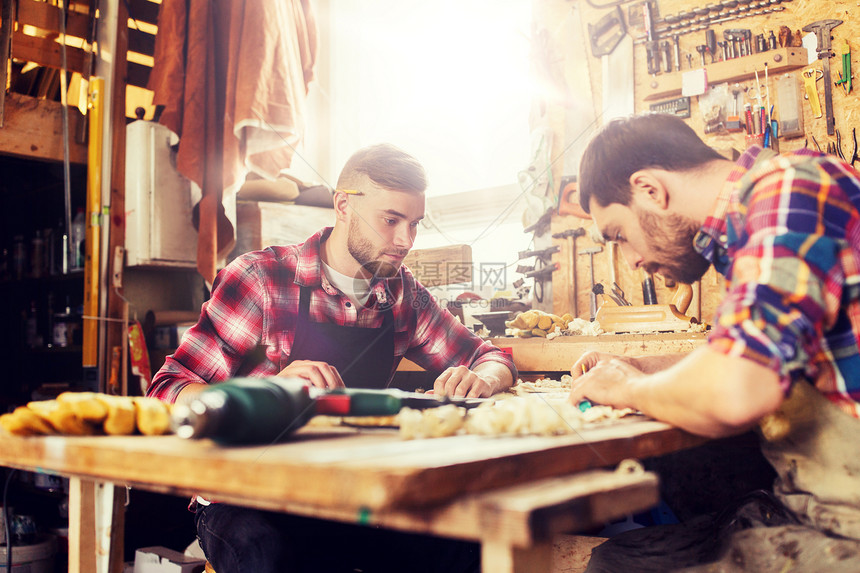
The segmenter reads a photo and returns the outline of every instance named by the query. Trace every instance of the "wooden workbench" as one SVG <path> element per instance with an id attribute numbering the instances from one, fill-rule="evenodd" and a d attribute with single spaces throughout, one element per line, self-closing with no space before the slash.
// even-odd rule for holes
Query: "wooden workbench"
<path id="1" fill-rule="evenodd" d="M 497 347 L 511 349 L 516 366 L 521 372 L 536 371 L 561 371 L 568 372 L 576 360 L 584 353 L 593 350 L 613 354 L 632 356 L 658 355 L 690 352 L 706 343 L 706 333 L 684 333 L 634 334 L 603 334 L 596 336 L 560 336 L 550 340 L 538 337 L 525 339 L 517 338 L 494 338 L 490 340 Z"/>
<path id="2" fill-rule="evenodd" d="M 598 336 L 560 336 L 550 340 L 538 337 L 528 338 L 505 337 L 488 339 L 497 347 L 511 349 L 515 364 L 520 372 L 568 372 L 577 359 L 586 352 L 593 350 L 614 354 L 633 356 L 655 355 L 690 352 L 707 343 L 707 334 L 699 332 L 682 332 L 678 333 L 633 334 L 602 334 Z M 399 371 L 421 371 L 420 367 L 411 361 L 404 359 L 398 367 Z"/>
<path id="3" fill-rule="evenodd" d="M 656 476 L 647 473 L 625 474 L 594 468 L 613 468 L 620 460 L 654 456 L 696 445 L 703 440 L 660 422 L 635 417 L 604 426 L 580 430 L 577 434 L 549 437 L 488 437 L 468 435 L 426 440 L 402 441 L 395 430 L 305 427 L 288 444 L 224 449 L 208 441 L 185 441 L 175 437 L 0 437 L 0 465 L 71 476 L 70 509 L 70 571 L 108 571 L 105 547 L 109 545 L 113 484 L 183 495 L 199 494 L 222 501 L 339 521 L 379 525 L 393 529 L 480 541 L 485 572 L 548 570 L 552 535 L 589 528 L 654 505 L 658 500 Z"/>

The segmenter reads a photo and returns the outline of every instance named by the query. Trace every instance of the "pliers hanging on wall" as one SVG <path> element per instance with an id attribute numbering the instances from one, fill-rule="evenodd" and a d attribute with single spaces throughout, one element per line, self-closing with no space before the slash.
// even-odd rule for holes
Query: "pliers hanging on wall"
<path id="1" fill-rule="evenodd" d="M 821 153 L 821 148 L 814 136 L 811 136 L 813 142 L 817 151 Z M 809 148 L 809 138 L 807 138 L 804 144 L 804 148 Z"/>
<path id="2" fill-rule="evenodd" d="M 846 160 L 842 150 L 842 143 L 841 134 L 837 128 L 835 131 L 837 141 L 836 142 L 836 151 L 839 157 L 844 161 Z"/>

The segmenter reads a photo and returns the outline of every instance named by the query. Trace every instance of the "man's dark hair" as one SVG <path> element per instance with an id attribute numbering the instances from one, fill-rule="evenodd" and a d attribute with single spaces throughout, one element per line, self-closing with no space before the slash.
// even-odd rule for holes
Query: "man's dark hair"
<path id="1" fill-rule="evenodd" d="M 657 168 L 669 171 L 688 171 L 713 161 L 725 158 L 704 143 L 694 131 L 681 119 L 673 115 L 649 113 L 611 120 L 591 140 L 581 158 L 578 181 L 580 204 L 586 212 L 590 212 L 590 201 L 593 197 L 602 208 L 614 203 L 629 205 L 632 195 L 629 179 L 633 173 L 646 168 Z"/>
<path id="2" fill-rule="evenodd" d="M 337 189 L 355 189 L 364 175 L 383 188 L 390 190 L 424 192 L 427 187 L 427 178 L 424 168 L 415 158 L 396 147 L 390 144 L 377 144 L 360 149 L 349 158 L 341 172 L 337 185 Z"/>

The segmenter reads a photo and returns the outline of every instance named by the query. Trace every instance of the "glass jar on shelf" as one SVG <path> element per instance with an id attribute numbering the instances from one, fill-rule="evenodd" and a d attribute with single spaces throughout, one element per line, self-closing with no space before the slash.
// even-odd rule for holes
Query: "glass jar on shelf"
<path id="1" fill-rule="evenodd" d="M 11 275 L 13 279 L 20 280 L 24 278 L 26 262 L 26 252 L 23 235 L 15 235 L 13 239 L 12 252 L 12 262 Z"/>

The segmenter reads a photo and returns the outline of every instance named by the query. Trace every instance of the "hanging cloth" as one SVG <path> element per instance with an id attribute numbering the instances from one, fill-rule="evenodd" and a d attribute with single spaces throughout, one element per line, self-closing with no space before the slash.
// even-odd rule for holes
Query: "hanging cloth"
<path id="1" fill-rule="evenodd" d="M 148 86 L 154 93 L 153 104 L 164 108 L 158 120 L 178 135 L 177 170 L 201 188 L 202 197 L 199 207 L 197 270 L 210 285 L 215 279 L 217 261 L 229 253 L 235 242 L 235 195 L 250 170 L 267 179 L 275 179 L 281 170 L 289 167 L 295 148 L 303 134 L 305 102 L 309 83 L 313 77 L 317 40 L 315 19 L 308 0 L 163 0 L 159 14 L 153 67 Z"/>

